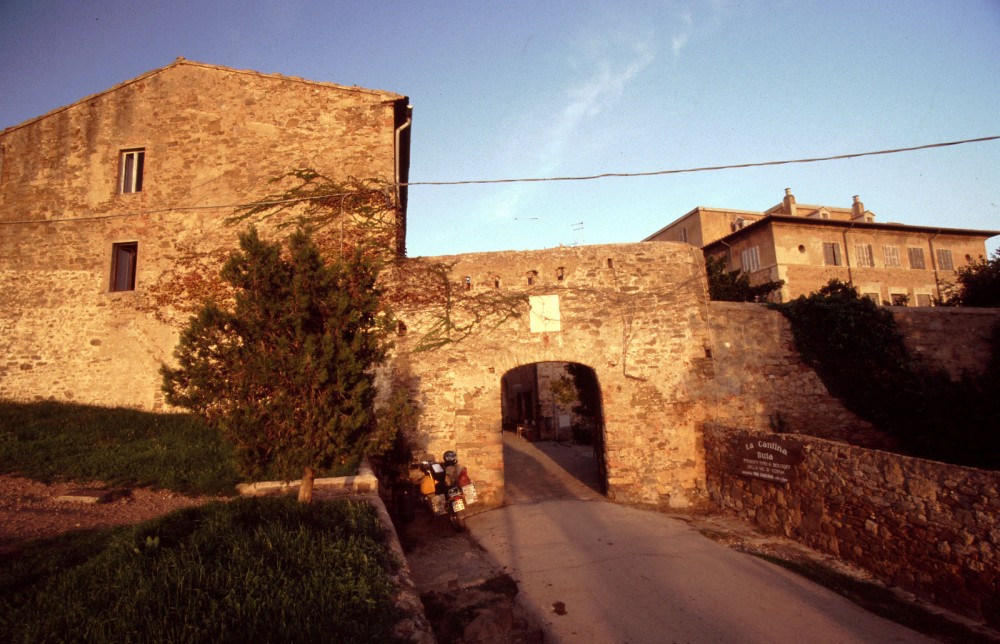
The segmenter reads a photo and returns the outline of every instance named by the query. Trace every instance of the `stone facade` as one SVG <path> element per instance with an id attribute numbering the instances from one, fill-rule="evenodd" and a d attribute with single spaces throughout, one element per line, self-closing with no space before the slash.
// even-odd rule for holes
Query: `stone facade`
<path id="1" fill-rule="evenodd" d="M 163 410 L 159 366 L 168 361 L 192 307 L 217 285 L 219 263 L 235 245 L 236 229 L 223 223 L 234 206 L 269 194 L 268 179 L 305 164 L 337 179 L 351 175 L 395 182 L 406 180 L 409 116 L 405 96 L 221 68 L 182 61 L 0 133 L 3 156 L 0 190 L 0 397 L 19 400 L 50 399 Z M 779 314 L 757 306 L 709 303 L 702 251 L 688 243 L 640 243 L 405 259 L 386 277 L 401 323 L 394 357 L 382 372 L 382 385 L 408 387 L 422 410 L 419 425 L 409 437 L 416 451 L 437 455 L 456 448 L 490 504 L 503 500 L 502 404 L 504 375 L 523 365 L 572 362 L 590 367 L 600 387 L 603 422 L 600 436 L 610 498 L 677 509 L 708 503 L 701 425 L 710 419 L 762 430 L 773 428 L 876 446 L 879 437 L 828 395 L 819 378 L 795 355 L 788 326 Z M 967 340 L 929 322 L 911 326 L 926 356 L 955 360 L 936 346 Z M 112 289 L 113 249 L 121 242 L 134 249 L 134 287 Z M 122 192 L 123 151 L 145 152 L 142 189 Z M 963 369 L 987 354 L 960 349 Z M 405 209 L 400 207 L 398 229 L 404 229 Z"/>
<path id="2" fill-rule="evenodd" d="M 408 162 L 407 99 L 396 94 L 216 67 L 179 59 L 175 63 L 0 133 L 0 301 L 0 398 L 52 398 L 102 404 L 161 409 L 158 366 L 168 360 L 193 303 L 215 284 L 222 257 L 236 245 L 237 228 L 223 224 L 236 205 L 259 199 L 275 190 L 267 181 L 294 168 L 311 167 L 339 181 L 351 176 L 394 182 L 404 177 Z M 112 276 L 115 243 L 133 246 L 134 288 L 116 291 Z M 143 150 L 142 188 L 131 192 L 122 191 L 122 157 L 125 150 Z M 397 224 L 402 239 L 406 211 L 400 208 Z M 174 297 L 163 298 L 165 284 L 173 287 Z"/>
<path id="3" fill-rule="evenodd" d="M 866 209 L 856 196 L 851 208 L 798 204 L 789 189 L 782 202 L 762 212 L 698 207 L 643 241 L 683 241 L 702 248 L 707 256 L 723 259 L 729 269 L 748 272 L 752 284 L 781 280 L 785 282 L 778 301 L 786 301 L 817 291 L 834 278 L 853 285 L 862 293 L 879 303 L 927 307 L 946 296 L 946 288 L 955 282 L 956 270 L 986 256 L 985 241 L 1000 232 L 876 223 L 874 213 Z"/>
<path id="4" fill-rule="evenodd" d="M 746 439 L 768 441 L 789 439 L 786 435 L 759 433 L 751 434 L 714 423 L 706 425 L 704 439 L 708 491 L 714 502 L 725 511 L 748 520 L 769 531 L 780 533 L 860 566 L 888 582 L 914 592 L 939 605 L 1000 628 L 1000 507 L 1000 473 L 949 465 L 802 436 L 793 438 L 803 447 L 804 460 L 795 467 L 789 483 L 783 484 L 739 476 L 740 444 Z"/>
<path id="5" fill-rule="evenodd" d="M 480 253 L 409 261 L 444 265 L 453 300 L 451 310 L 442 309 L 440 301 L 398 311 L 408 332 L 398 340 L 396 370 L 416 394 L 422 413 L 418 434 L 412 438 L 417 449 L 439 456 L 445 449 L 457 449 L 462 462 L 468 465 L 488 502 L 500 502 L 503 492 L 501 381 L 505 374 L 522 365 L 547 362 L 575 362 L 593 368 L 601 388 L 609 496 L 617 500 L 681 508 L 703 501 L 703 469 L 695 426 L 710 417 L 713 365 L 708 353 L 707 285 L 698 249 L 678 244 L 631 244 L 561 248 L 542 251 Z M 472 333 L 432 351 L 412 351 L 445 318 L 461 323 L 479 317 Z M 495 313 L 503 299 L 517 315 L 507 319 Z M 427 290 L 442 291 L 428 283 Z"/>

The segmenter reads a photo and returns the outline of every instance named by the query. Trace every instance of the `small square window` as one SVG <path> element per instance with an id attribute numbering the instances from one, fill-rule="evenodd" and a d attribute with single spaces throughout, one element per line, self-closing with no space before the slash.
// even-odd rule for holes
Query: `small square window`
<path id="1" fill-rule="evenodd" d="M 134 242 L 113 244 L 112 251 L 112 260 L 110 290 L 114 292 L 121 291 L 131 291 L 135 289 L 137 250 L 138 244 Z"/>
<path id="2" fill-rule="evenodd" d="M 120 157 L 119 192 L 123 194 L 141 192 L 143 185 L 144 159 L 144 149 L 121 150 Z"/>

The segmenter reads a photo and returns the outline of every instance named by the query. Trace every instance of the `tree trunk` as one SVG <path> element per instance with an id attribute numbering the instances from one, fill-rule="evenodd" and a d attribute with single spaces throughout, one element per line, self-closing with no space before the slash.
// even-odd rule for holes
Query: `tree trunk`
<path id="1" fill-rule="evenodd" d="M 298 495 L 298 501 L 301 503 L 311 503 L 314 484 L 315 474 L 314 470 L 308 466 L 304 468 Z"/>

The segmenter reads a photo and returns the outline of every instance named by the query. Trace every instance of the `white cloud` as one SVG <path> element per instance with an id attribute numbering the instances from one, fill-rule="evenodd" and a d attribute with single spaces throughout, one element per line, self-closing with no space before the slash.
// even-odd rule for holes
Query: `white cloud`
<path id="1" fill-rule="evenodd" d="M 621 96 L 627 87 L 655 58 L 653 51 L 647 45 L 635 45 L 631 56 L 625 61 L 605 59 L 596 63 L 590 75 L 565 93 L 567 100 L 555 119 L 546 124 L 543 130 L 538 133 L 538 161 L 537 170 L 539 174 L 548 174 L 556 170 L 563 163 L 571 143 L 576 143 L 576 136 L 580 131 L 614 104 Z"/>
<path id="2" fill-rule="evenodd" d="M 679 56 L 682 50 L 687 43 L 693 31 L 693 17 L 690 11 L 686 10 L 681 15 L 681 19 L 682 27 L 680 33 L 675 34 L 671 39 L 672 45 L 672 50 L 675 57 Z"/>
<path id="3" fill-rule="evenodd" d="M 589 73 L 579 82 L 571 86 L 562 93 L 564 100 L 562 105 L 550 110 L 551 117 L 535 120 L 512 142 L 518 149 L 508 157 L 518 160 L 517 167 L 509 177 L 547 177 L 556 175 L 571 154 L 581 154 L 581 141 L 590 139 L 580 134 L 595 126 L 595 122 L 619 100 L 628 87 L 656 58 L 653 49 L 644 43 L 633 44 L 629 56 L 620 60 L 607 56 L 593 61 L 589 66 Z M 491 221 L 510 220 L 519 217 L 528 217 L 529 203 L 538 192 L 539 183 L 519 183 L 505 186 L 480 203 L 479 209 L 484 219 Z M 585 67 L 578 59 L 569 63 L 580 69 Z"/>

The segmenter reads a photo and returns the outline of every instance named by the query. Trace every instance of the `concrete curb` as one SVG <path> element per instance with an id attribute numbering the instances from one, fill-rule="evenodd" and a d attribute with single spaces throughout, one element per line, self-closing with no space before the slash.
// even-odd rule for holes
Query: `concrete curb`
<path id="1" fill-rule="evenodd" d="M 324 497 L 333 496 L 343 496 L 377 494 L 378 488 L 378 482 L 369 463 L 366 458 L 361 464 L 357 475 L 342 477 L 318 478 L 314 480 L 314 488 L 321 489 Z M 240 484 L 235 487 L 241 496 L 260 496 L 270 494 L 280 494 L 289 493 L 297 489 L 301 484 L 301 479 L 291 481 L 266 481 Z"/>
<path id="2" fill-rule="evenodd" d="M 389 549 L 400 565 L 394 576 L 398 590 L 395 602 L 405 616 L 395 627 L 394 635 L 404 640 L 421 644 L 435 644 L 437 640 L 434 635 L 417 588 L 413 580 L 410 568 L 391 518 L 381 498 L 376 494 L 364 498 L 374 506 L 384 527 L 389 536 L 388 543 Z"/>

